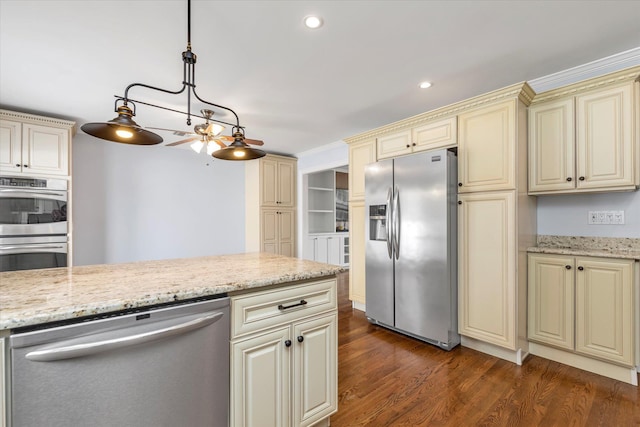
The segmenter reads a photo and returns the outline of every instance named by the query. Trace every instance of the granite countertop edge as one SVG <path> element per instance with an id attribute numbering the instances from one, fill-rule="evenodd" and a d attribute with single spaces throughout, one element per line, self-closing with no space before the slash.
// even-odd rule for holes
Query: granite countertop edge
<path id="1" fill-rule="evenodd" d="M 640 251 L 630 250 L 625 249 L 619 250 L 605 250 L 591 249 L 575 248 L 557 247 L 537 246 L 527 248 L 527 252 L 534 253 L 568 255 L 587 256 L 609 258 L 640 260 Z"/>
<path id="2" fill-rule="evenodd" d="M 543 235 L 537 235 L 537 246 L 527 248 L 528 252 L 535 253 L 569 255 L 586 256 L 623 259 L 640 260 L 640 238 L 614 237 L 578 236 Z"/>
<path id="3" fill-rule="evenodd" d="M 85 301 L 79 302 L 62 298 L 59 304 L 50 304 L 46 295 L 39 304 L 25 304 L 18 307 L 4 307 L 0 303 L 0 331 L 53 322 L 68 320 L 107 313 L 199 298 L 245 291 L 259 290 L 266 287 L 332 276 L 346 270 L 343 267 L 332 265 L 300 260 L 284 257 L 274 256 L 273 262 L 283 262 L 290 269 L 284 268 L 280 271 L 271 271 L 259 277 L 248 275 L 246 279 L 228 280 L 224 277 L 212 278 L 209 284 L 202 280 L 197 280 L 192 284 L 186 279 L 184 285 L 163 285 L 151 291 L 147 290 L 136 293 L 127 293 L 126 295 L 102 296 L 94 301 Z M 103 285 L 99 281 L 93 287 Z M 127 264 L 128 269 L 135 264 Z M 7 312 L 2 313 L 3 307 Z M 303 263 L 301 268 L 299 262 Z"/>

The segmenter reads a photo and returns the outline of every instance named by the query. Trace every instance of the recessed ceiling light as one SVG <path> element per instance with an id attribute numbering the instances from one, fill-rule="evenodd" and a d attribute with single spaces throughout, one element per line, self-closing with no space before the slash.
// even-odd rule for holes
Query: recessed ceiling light
<path id="1" fill-rule="evenodd" d="M 419 84 L 419 86 L 421 89 L 425 89 L 430 87 L 433 85 L 429 82 L 425 81 Z"/>
<path id="2" fill-rule="evenodd" d="M 321 17 L 312 15 L 311 15 L 304 17 L 304 22 L 305 26 L 311 29 L 316 29 L 322 26 L 323 25 L 323 21 Z"/>

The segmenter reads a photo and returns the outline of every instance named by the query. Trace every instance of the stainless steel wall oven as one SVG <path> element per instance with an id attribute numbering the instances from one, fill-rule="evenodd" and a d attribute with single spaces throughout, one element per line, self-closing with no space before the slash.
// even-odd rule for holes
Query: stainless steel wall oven
<path id="1" fill-rule="evenodd" d="M 67 218 L 68 188 L 66 179 L 56 179 L 10 177 L 0 176 L 0 271 L 7 271 L 40 268 L 62 267 L 67 266 L 67 241 L 68 225 Z"/>

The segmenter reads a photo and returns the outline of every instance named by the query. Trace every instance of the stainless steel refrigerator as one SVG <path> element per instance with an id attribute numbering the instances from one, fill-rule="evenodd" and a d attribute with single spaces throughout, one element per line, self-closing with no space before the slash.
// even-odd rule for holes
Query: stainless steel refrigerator
<path id="1" fill-rule="evenodd" d="M 372 163 L 365 168 L 366 235 L 366 315 L 369 321 L 449 350 L 461 342 L 457 329 L 457 206 L 457 159 L 454 152 L 442 149 Z"/>

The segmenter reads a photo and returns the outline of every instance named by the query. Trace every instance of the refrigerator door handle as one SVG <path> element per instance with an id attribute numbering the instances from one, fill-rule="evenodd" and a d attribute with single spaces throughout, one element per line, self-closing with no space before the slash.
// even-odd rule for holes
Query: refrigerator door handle
<path id="1" fill-rule="evenodd" d="M 394 191 L 393 200 L 393 206 L 392 210 L 393 226 L 392 234 L 393 238 L 393 243 L 395 255 L 396 260 L 399 259 L 400 221 L 401 221 L 400 214 L 400 201 L 399 190 L 397 186 Z"/>
<path id="2" fill-rule="evenodd" d="M 391 224 L 393 220 L 392 212 L 391 208 L 392 198 L 392 188 L 390 187 L 387 194 L 386 208 L 387 218 L 385 222 L 386 236 L 388 255 L 390 259 L 393 259 L 392 250 L 392 243 Z"/>

